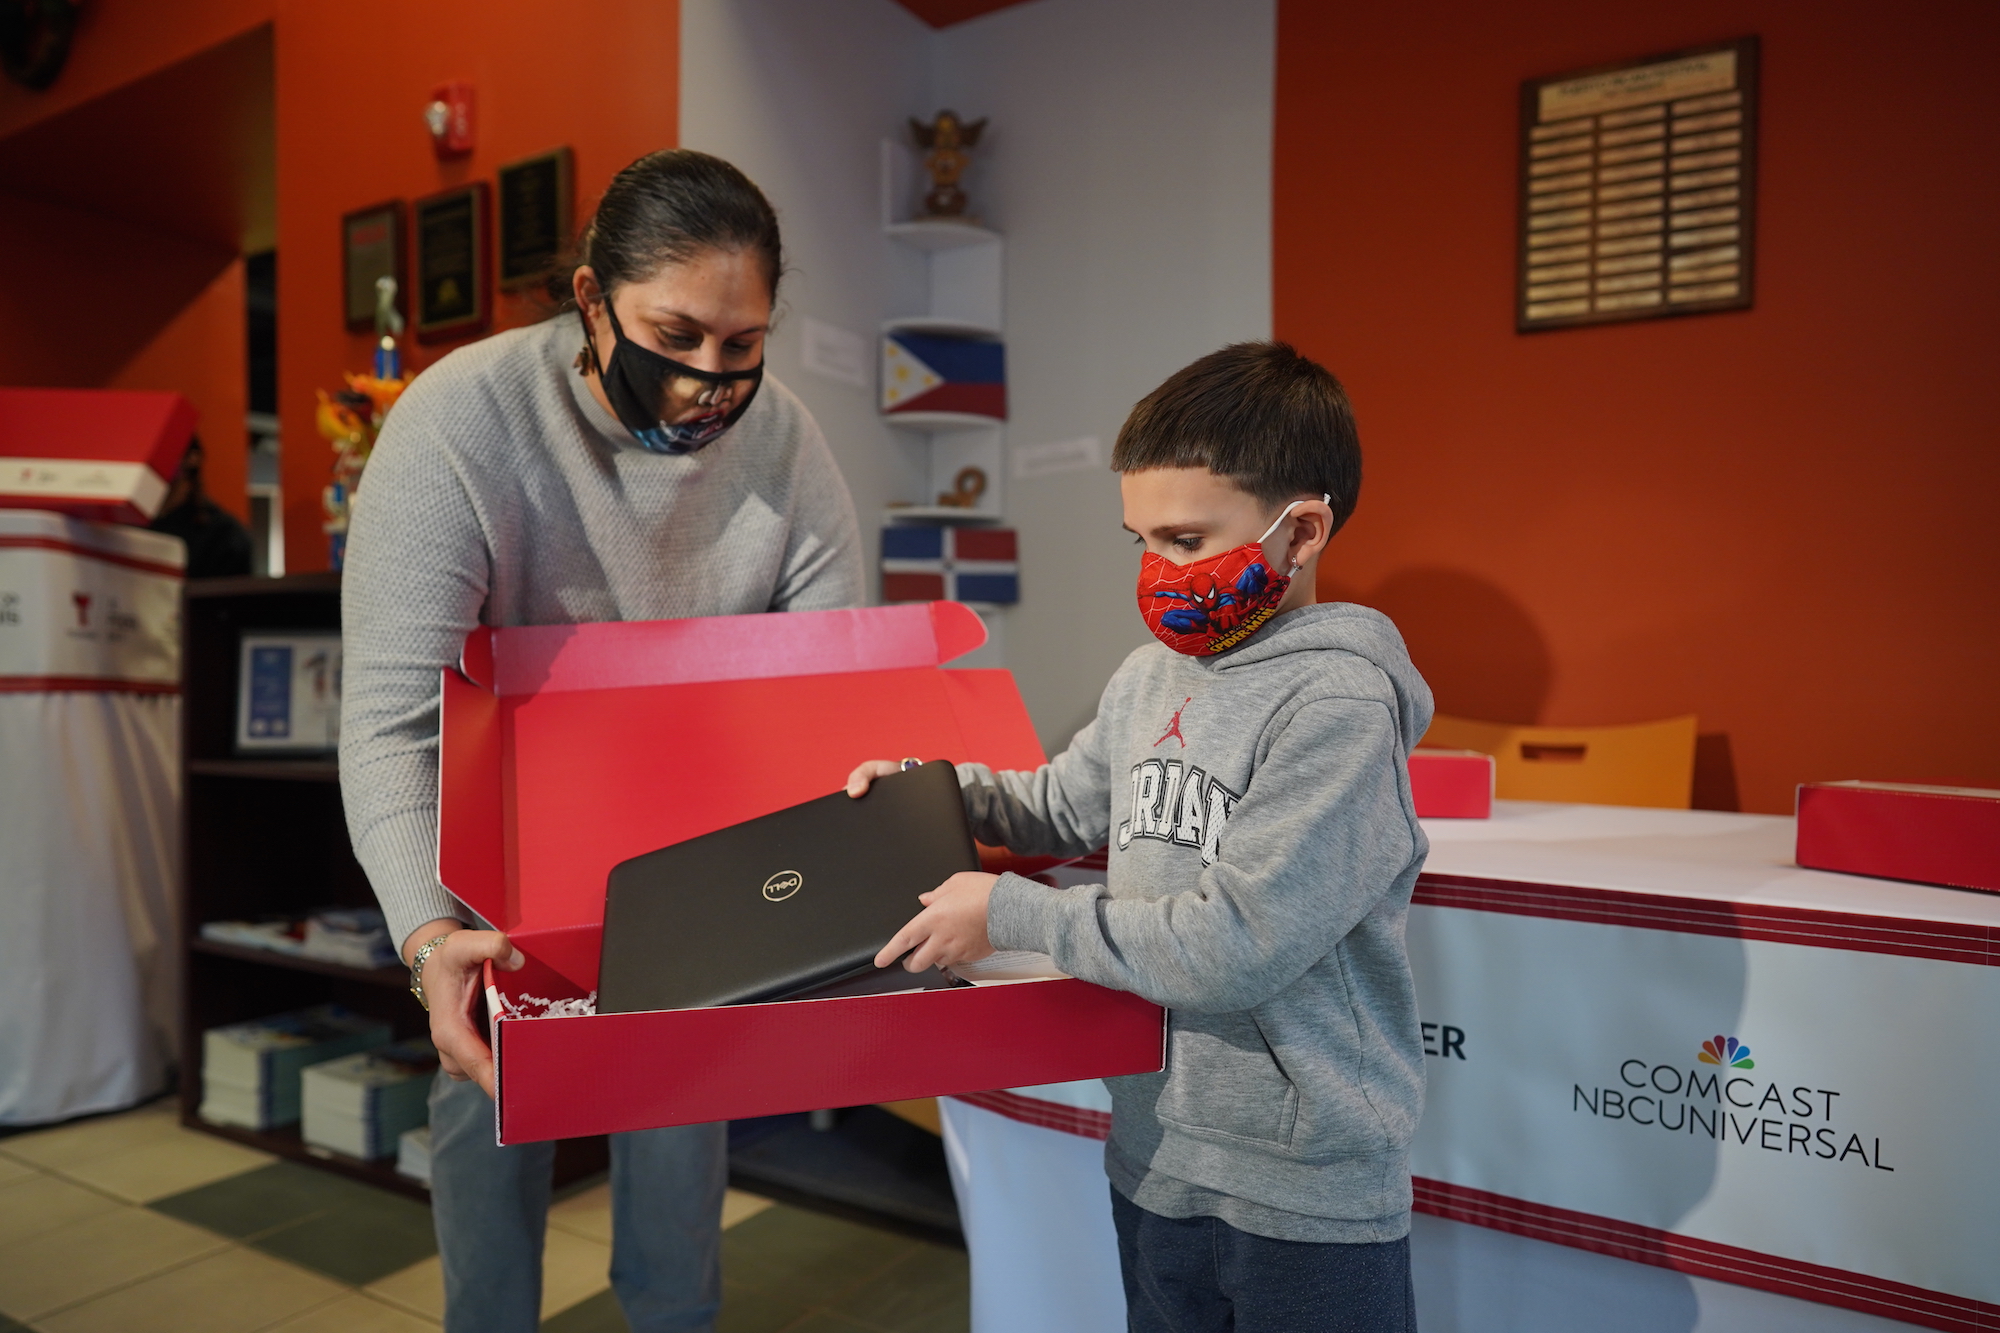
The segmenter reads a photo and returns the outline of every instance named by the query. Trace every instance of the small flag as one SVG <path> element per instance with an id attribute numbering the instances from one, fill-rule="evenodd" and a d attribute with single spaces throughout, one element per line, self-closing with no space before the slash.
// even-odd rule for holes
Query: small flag
<path id="1" fill-rule="evenodd" d="M 881 410 L 887 416 L 910 412 L 954 412 L 1006 419 L 1006 398 L 1004 344 L 997 341 L 897 331 L 883 336 Z"/>
<path id="2" fill-rule="evenodd" d="M 882 528 L 882 595 L 886 602 L 946 600 L 1007 605 L 1020 600 L 1016 535 L 1012 529 L 901 524 Z"/>

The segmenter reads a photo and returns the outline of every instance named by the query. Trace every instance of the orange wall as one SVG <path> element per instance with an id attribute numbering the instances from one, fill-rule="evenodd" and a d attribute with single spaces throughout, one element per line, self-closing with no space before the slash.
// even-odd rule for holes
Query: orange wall
<path id="1" fill-rule="evenodd" d="M 1536 0 L 1510 7 L 1444 0 L 1421 7 L 1280 5 L 1275 154 L 1275 330 L 1340 373 L 1357 403 L 1369 465 L 1359 513 L 1326 562 L 1325 590 L 1381 606 L 1401 623 L 1444 711 L 1502 720 L 1591 725 L 1696 712 L 1704 732 L 1726 735 L 1743 809 L 1787 812 L 1798 780 L 1853 777 L 2000 783 L 2000 448 L 2000 249 L 1992 242 L 2000 205 L 2000 86 L 1988 67 L 2000 40 L 2000 9 L 1983 0 L 1936 0 L 1897 9 L 1825 0 L 1698 0 L 1663 8 Z M 1519 82 L 1524 78 L 1746 34 L 1764 38 L 1757 308 L 1744 312 L 1521 336 L 1512 331 Z"/>
<path id="2" fill-rule="evenodd" d="M 328 559 L 319 498 L 332 457 L 314 427 L 315 389 L 338 389 L 343 372 L 368 368 L 372 338 L 345 333 L 341 305 L 340 215 L 398 196 L 407 201 L 466 181 L 491 180 L 498 164 L 568 143 L 574 150 L 578 222 L 616 171 L 645 152 L 675 144 L 678 135 L 679 5 L 652 0 L 600 0 L 580 19 L 540 3 L 463 0 L 344 0 L 279 0 L 277 26 L 279 205 L 279 394 L 284 448 L 287 567 L 293 571 L 325 568 Z M 476 85 L 477 149 L 469 159 L 437 161 L 420 116 L 433 86 L 460 79 Z M 539 314 L 524 301 L 500 306 L 498 328 L 528 322 Z M 423 345 L 405 343 L 417 368 L 434 361 L 457 344 Z"/>
<path id="3" fill-rule="evenodd" d="M 108 388 L 176 390 L 188 396 L 199 412 L 199 435 L 203 442 L 203 486 L 212 499 L 241 518 L 248 520 L 247 345 L 245 267 L 238 257 L 104 384 Z"/>
<path id="4" fill-rule="evenodd" d="M 8 257 L 0 294 L 0 384 L 165 389 L 186 393 L 199 412 L 209 494 L 239 516 L 247 516 L 246 343 L 243 267 L 233 244 L 218 239 L 229 228 L 181 223 L 177 214 L 230 216 L 233 179 L 228 172 L 177 182 L 185 192 L 180 206 L 159 205 L 160 180 L 137 182 L 151 197 L 110 212 L 14 195 L 0 197 L 0 254 Z M 0 140 L 37 125 L 47 134 L 70 135 L 50 122 L 269 22 L 274 0 L 93 0 L 83 7 L 72 55 L 54 87 L 39 94 L 0 80 Z M 134 122 L 126 132 L 139 144 L 119 150 L 179 164 L 178 145 L 142 146 L 150 126 Z M 71 150 L 124 178 L 124 164 L 106 164 L 93 140 Z"/>
<path id="5" fill-rule="evenodd" d="M 167 389 L 185 393 L 197 408 L 208 461 L 206 486 L 219 503 L 241 515 L 247 513 L 246 332 L 242 262 L 228 251 L 87 212 L 18 197 L 0 196 L 0 254 L 9 257 L 6 281 L 0 283 L 0 385 Z"/>
<path id="6" fill-rule="evenodd" d="M 0 79 L 0 137 L 79 105 L 193 55 L 271 19 L 276 0 L 88 0 L 82 6 L 71 53 L 55 84 L 40 94 Z M 134 126 L 134 134 L 144 134 L 147 127 Z"/>

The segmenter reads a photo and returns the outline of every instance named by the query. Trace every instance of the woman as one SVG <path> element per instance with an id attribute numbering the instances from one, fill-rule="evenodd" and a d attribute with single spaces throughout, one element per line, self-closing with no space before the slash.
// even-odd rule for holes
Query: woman
<path id="1" fill-rule="evenodd" d="M 447 1330 L 535 1330 L 553 1144 L 494 1145 L 491 1054 L 468 1018 L 484 961 L 509 962 L 514 948 L 436 883 L 438 680 L 474 627 L 651 619 L 856 606 L 863 597 L 862 559 L 852 502 L 812 416 L 762 368 L 782 259 L 777 218 L 761 192 L 733 166 L 701 153 L 673 149 L 643 157 L 615 177 L 583 239 L 568 290 L 576 312 L 455 351 L 414 381 L 385 424 L 352 519 L 343 592 L 345 659 L 341 777 L 351 838 L 429 1010 L 443 1069 L 431 1095 L 433 1206 L 446 1283 Z M 719 1214 L 725 1179 L 725 1127 L 718 1124 L 612 1135 L 613 1286 L 634 1331 L 708 1329 L 719 1305 Z"/>

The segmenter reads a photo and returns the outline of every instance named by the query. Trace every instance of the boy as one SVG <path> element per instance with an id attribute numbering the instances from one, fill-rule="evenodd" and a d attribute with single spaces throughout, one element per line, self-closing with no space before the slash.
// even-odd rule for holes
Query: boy
<path id="1" fill-rule="evenodd" d="M 1432 698 L 1388 618 L 1355 604 L 1315 604 L 1314 576 L 1324 544 L 1352 513 L 1360 479 L 1359 443 L 1343 389 L 1329 372 L 1280 343 L 1231 345 L 1179 371 L 1134 408 L 1114 448 L 1127 526 L 1140 544 L 1139 608 L 1159 641 L 1134 651 L 1106 686 L 1097 716 L 1054 761 L 1031 773 L 958 766 L 975 836 L 1022 854 L 1079 855 L 1110 842 L 1108 884 L 1058 891 L 1014 875 L 961 873 L 921 898 L 926 907 L 878 955 L 882 966 L 911 949 L 910 969 L 977 960 L 1000 948 L 1046 952 L 1070 975 L 1142 995 L 1172 1010 L 1166 1070 L 1109 1080 L 1115 1108 L 1106 1158 L 1131 1330 L 1411 1331 L 1408 1146 L 1422 1105 L 1422 1052 L 1404 941 L 1404 917 L 1428 844 L 1413 814 L 1405 762 L 1432 715 Z M 877 760 L 854 771 L 852 795 L 898 765 Z"/>

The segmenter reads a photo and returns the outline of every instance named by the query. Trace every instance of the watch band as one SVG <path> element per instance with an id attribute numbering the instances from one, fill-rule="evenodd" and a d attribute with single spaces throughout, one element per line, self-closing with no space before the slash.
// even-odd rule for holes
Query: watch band
<path id="1" fill-rule="evenodd" d="M 414 956 L 411 966 L 411 991 L 427 1013 L 430 1008 L 422 985 L 422 971 L 429 957 L 438 946 L 447 940 L 453 931 L 430 940 L 421 946 Z"/>

